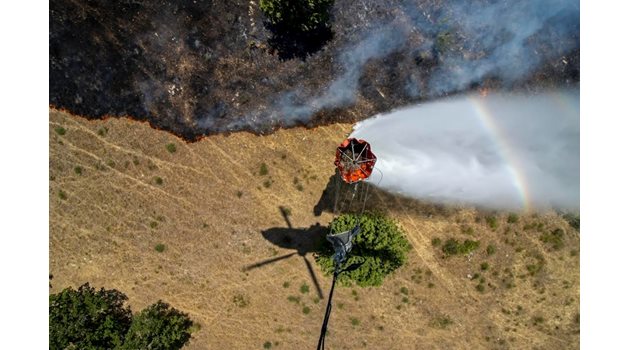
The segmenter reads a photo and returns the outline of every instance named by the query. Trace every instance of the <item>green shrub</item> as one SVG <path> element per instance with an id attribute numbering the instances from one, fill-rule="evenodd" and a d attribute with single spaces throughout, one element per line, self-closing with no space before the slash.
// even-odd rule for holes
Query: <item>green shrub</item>
<path id="1" fill-rule="evenodd" d="M 267 341 L 263 344 L 263 348 L 266 349 L 270 349 L 272 347 L 272 343 L 269 341 Z"/>
<path id="2" fill-rule="evenodd" d="M 58 126 L 60 127 L 56 127 L 54 130 L 57 134 L 61 136 L 65 135 L 66 131 L 66 129 L 62 127 Z"/>
<path id="3" fill-rule="evenodd" d="M 87 283 L 79 287 L 76 291 L 68 287 L 58 294 L 49 295 L 49 349 L 101 349 L 112 348 L 122 345 L 126 333 L 132 321 L 132 314 L 130 308 L 124 305 L 127 298 L 124 294 L 116 290 L 106 290 L 101 288 L 98 292 Z"/>
<path id="4" fill-rule="evenodd" d="M 193 324 L 188 315 L 171 307 L 166 303 L 160 301 L 148 307 L 135 316 L 127 333 L 125 339 L 122 349 L 178 349 L 185 345 L 191 336 L 190 329 Z"/>
<path id="5" fill-rule="evenodd" d="M 488 255 L 493 255 L 496 251 L 496 247 L 494 246 L 495 245 L 489 244 L 486 249 L 487 256 Z"/>
<path id="6" fill-rule="evenodd" d="M 291 31 L 307 32 L 322 27 L 328 26 L 329 14 L 329 10 L 334 0 L 260 0 L 260 8 L 271 24 L 283 27 Z"/>
<path id="7" fill-rule="evenodd" d="M 74 169 L 74 171 L 77 175 L 81 175 L 82 173 L 82 167 L 78 166 L 77 165 Z"/>
<path id="8" fill-rule="evenodd" d="M 308 306 L 304 306 L 302 310 L 303 314 L 307 315 L 308 314 L 309 314 L 311 310 Z"/>
<path id="9" fill-rule="evenodd" d="M 192 326 L 189 328 L 190 334 L 198 332 L 201 328 L 201 324 L 197 323 L 198 322 L 193 322 Z"/>
<path id="10" fill-rule="evenodd" d="M 469 235 L 474 235 L 474 231 L 472 227 L 470 226 L 462 226 L 460 229 L 462 234 Z"/>
<path id="11" fill-rule="evenodd" d="M 462 243 L 459 243 L 459 241 L 453 238 L 451 238 L 446 241 L 442 247 L 442 250 L 446 256 L 460 255 L 464 255 L 469 253 L 475 250 L 479 247 L 479 241 L 466 240 Z"/>
<path id="12" fill-rule="evenodd" d="M 160 243 L 155 246 L 155 249 L 156 251 L 161 253 L 165 251 L 166 247 L 164 244 Z"/>
<path id="13" fill-rule="evenodd" d="M 154 180 L 157 185 L 162 185 L 163 183 L 163 179 L 160 177 L 155 177 Z"/>
<path id="14" fill-rule="evenodd" d="M 544 266 L 546 262 L 543 256 L 539 254 L 538 254 L 534 257 L 536 260 L 536 262 L 532 264 L 527 264 L 526 267 L 527 270 L 530 275 L 533 276 L 542 271 Z"/>
<path id="15" fill-rule="evenodd" d="M 264 176 L 268 174 L 268 168 L 266 164 L 264 163 L 263 162 L 260 166 L 259 171 L 259 175 Z"/>
<path id="16" fill-rule="evenodd" d="M 337 233 L 349 230 L 360 222 L 361 232 L 355 237 L 353 247 L 346 260 L 341 264 L 338 279 L 342 284 L 347 286 L 355 283 L 361 287 L 382 285 L 384 277 L 403 265 L 407 259 L 407 254 L 412 247 L 395 221 L 381 214 L 373 213 L 366 213 L 360 216 L 353 214 L 343 214 L 334 219 L 331 223 L 332 232 Z M 323 244 L 321 248 L 317 253 L 315 258 L 325 274 L 332 274 L 335 266 L 332 257 L 334 252 L 331 244 Z M 349 267 L 353 268 L 346 271 Z"/>
<path id="17" fill-rule="evenodd" d="M 486 222 L 490 228 L 494 230 L 495 229 L 498 227 L 498 222 L 496 217 L 494 216 L 490 216 L 485 218 L 486 220 Z"/>
<path id="18" fill-rule="evenodd" d="M 71 288 L 64 289 L 61 293 L 49 295 L 49 349 L 179 349 L 189 340 L 191 330 L 200 329 L 199 325 L 195 326 L 187 315 L 160 301 L 133 316 L 129 307 L 124 305 L 127 298 L 124 294 L 116 290 L 106 290 L 101 288 L 98 292 L 87 283 L 75 290 Z"/>
<path id="19" fill-rule="evenodd" d="M 308 285 L 305 283 L 303 283 L 300 288 L 300 292 L 304 294 L 308 293 L 310 289 Z"/>
<path id="20" fill-rule="evenodd" d="M 564 247 L 564 231 L 558 228 L 553 231 L 542 234 L 540 239 L 545 243 L 547 243 L 551 244 L 554 250 L 558 250 Z"/>
<path id="21" fill-rule="evenodd" d="M 352 326 L 358 326 L 360 323 L 359 319 L 354 317 L 350 318 L 350 319 Z"/>
<path id="22" fill-rule="evenodd" d="M 451 319 L 448 315 L 441 315 L 434 318 L 429 322 L 429 326 L 440 329 L 445 329 L 454 322 Z"/>
<path id="23" fill-rule="evenodd" d="M 513 223 L 517 223 L 518 221 L 518 215 L 514 213 L 511 213 L 508 215 L 507 222 L 512 224 Z"/>
<path id="24" fill-rule="evenodd" d="M 488 270 L 489 266 L 490 265 L 486 262 L 482 262 L 484 263 L 481 263 L 480 267 L 482 271 L 484 271 Z"/>
<path id="25" fill-rule="evenodd" d="M 67 198 L 67 196 L 65 192 L 61 190 L 59 190 L 58 193 L 59 198 L 62 200 L 66 200 Z"/>
<path id="26" fill-rule="evenodd" d="M 568 213 L 563 215 L 563 218 L 568 222 L 570 226 L 579 231 L 580 229 L 580 218 L 579 214 Z"/>
<path id="27" fill-rule="evenodd" d="M 176 151 L 176 145 L 172 143 L 170 143 L 166 145 L 166 148 L 169 153 L 175 153 Z"/>
<path id="28" fill-rule="evenodd" d="M 433 238 L 431 242 L 432 246 L 436 247 L 440 245 L 441 243 L 441 239 L 436 237 L 434 238 Z"/>

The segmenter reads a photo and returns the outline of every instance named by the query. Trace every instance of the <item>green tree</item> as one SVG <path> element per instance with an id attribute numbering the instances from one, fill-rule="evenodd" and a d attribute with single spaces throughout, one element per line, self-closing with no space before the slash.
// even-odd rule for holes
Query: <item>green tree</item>
<path id="1" fill-rule="evenodd" d="M 188 315 L 171 307 L 166 303 L 159 301 L 158 302 L 146 308 L 134 317 L 131 326 L 128 331 L 122 349 L 164 349 L 164 350 L 181 348 L 190 338 L 190 329 L 193 324 Z"/>
<path id="2" fill-rule="evenodd" d="M 97 291 L 86 283 L 77 290 L 70 288 L 64 289 L 60 294 L 49 295 L 49 349 L 111 349 L 121 345 L 132 320 L 132 314 L 128 306 L 123 306 L 128 297 L 116 290 L 106 290 L 102 288 Z"/>
<path id="3" fill-rule="evenodd" d="M 56 349 L 75 350 L 82 349 L 141 349 L 168 350 L 181 348 L 188 340 L 194 323 L 183 313 L 160 301 L 148 307 L 136 315 L 132 315 L 130 308 L 124 305 L 127 298 L 124 294 L 116 290 L 106 290 L 102 288 L 98 292 L 87 283 L 77 289 L 67 288 L 60 293 L 49 296 L 49 349 Z"/>
<path id="4" fill-rule="evenodd" d="M 395 221 L 382 214 L 374 213 L 367 213 L 360 216 L 352 214 L 343 214 L 333 220 L 331 226 L 332 232 L 337 233 L 352 229 L 359 222 L 362 230 L 355 238 L 353 247 L 346 260 L 341 267 L 338 279 L 344 285 L 355 283 L 361 287 L 382 285 L 384 277 L 403 265 L 407 259 L 407 254 L 412 247 Z M 332 258 L 334 252 L 331 244 L 323 244 L 315 259 L 326 274 L 332 274 L 334 270 L 334 262 Z"/>
<path id="5" fill-rule="evenodd" d="M 329 14 L 329 9 L 335 0 L 260 0 L 260 8 L 266 16 L 271 24 L 283 27 L 289 30 L 305 32 L 311 31 L 321 27 L 328 26 Z"/>

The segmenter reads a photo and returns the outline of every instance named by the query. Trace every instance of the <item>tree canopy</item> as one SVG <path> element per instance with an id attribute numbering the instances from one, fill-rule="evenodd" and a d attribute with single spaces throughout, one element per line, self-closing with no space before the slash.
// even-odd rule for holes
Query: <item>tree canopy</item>
<path id="1" fill-rule="evenodd" d="M 267 17 L 270 23 L 274 25 L 283 27 L 289 30 L 295 30 L 305 32 L 311 31 L 321 27 L 328 26 L 329 14 L 329 10 L 334 1 L 332 0 L 260 0 L 260 8 Z"/>
<path id="2" fill-rule="evenodd" d="M 106 290 L 102 288 L 97 291 L 87 283 L 75 290 L 69 287 L 57 294 L 49 295 L 49 349 L 146 349 L 163 350 L 179 349 L 189 340 L 192 322 L 186 314 L 171 307 L 166 303 L 159 301 L 143 310 L 139 314 L 133 315 L 129 307 L 124 305 L 127 300 L 126 295 L 116 290 Z"/>
<path id="3" fill-rule="evenodd" d="M 192 325 L 192 322 L 187 315 L 171 307 L 162 301 L 158 302 L 148 307 L 138 314 L 134 316 L 133 320 L 125 339 L 122 349 L 179 349 L 187 342 L 190 337 L 189 329 Z"/>
<path id="4" fill-rule="evenodd" d="M 116 290 L 106 290 L 102 288 L 97 291 L 87 283 L 75 290 L 68 288 L 57 294 L 49 295 L 49 345 L 51 349 L 111 349 L 121 345 L 132 320 L 132 313 L 129 307 L 124 305 L 127 298 L 124 294 Z"/>
<path id="5" fill-rule="evenodd" d="M 345 285 L 350 285 L 355 283 L 361 287 L 382 285 L 384 277 L 403 265 L 407 259 L 407 254 L 411 248 L 402 230 L 395 221 L 380 213 L 367 213 L 359 216 L 354 214 L 342 214 L 331 222 L 332 232 L 337 233 L 352 229 L 359 222 L 361 227 L 361 232 L 355 237 L 353 247 L 346 260 L 342 263 L 338 280 Z M 334 263 L 332 256 L 334 252 L 330 244 L 324 244 L 314 259 L 326 274 L 332 274 L 334 270 Z"/>

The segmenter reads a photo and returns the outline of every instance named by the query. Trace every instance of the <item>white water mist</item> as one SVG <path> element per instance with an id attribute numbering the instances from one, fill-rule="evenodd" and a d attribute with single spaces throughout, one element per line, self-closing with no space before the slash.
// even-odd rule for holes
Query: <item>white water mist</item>
<path id="1" fill-rule="evenodd" d="M 513 94 L 491 94 L 485 97 L 477 94 L 449 98 L 416 106 L 377 116 L 357 124 L 352 136 L 369 141 L 378 159 L 377 166 L 384 174 L 379 186 L 385 189 L 425 200 L 454 204 L 470 204 L 488 208 L 518 210 L 557 208 L 567 210 L 579 210 L 579 90 L 571 90 L 530 96 Z M 371 181 L 376 183 L 380 176 L 376 172 Z"/>

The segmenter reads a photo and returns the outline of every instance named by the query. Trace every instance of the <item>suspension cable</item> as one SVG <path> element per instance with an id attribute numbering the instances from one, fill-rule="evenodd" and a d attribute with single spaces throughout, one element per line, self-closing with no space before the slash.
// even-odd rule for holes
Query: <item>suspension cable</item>
<path id="1" fill-rule="evenodd" d="M 335 267 L 332 284 L 328 299 L 324 320 L 323 321 L 319 339 L 318 344 L 317 350 L 323 350 L 324 348 L 326 332 L 327 332 L 327 327 L 332 308 L 332 300 L 334 289 L 336 282 L 338 274 L 339 267 L 339 263 L 335 262 Z"/>

